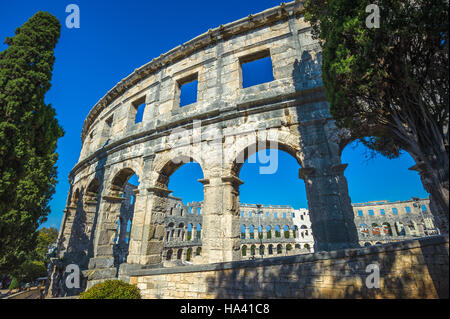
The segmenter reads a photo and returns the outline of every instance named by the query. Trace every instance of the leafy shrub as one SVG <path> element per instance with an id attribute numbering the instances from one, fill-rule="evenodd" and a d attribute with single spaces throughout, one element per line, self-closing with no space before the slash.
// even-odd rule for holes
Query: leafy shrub
<path id="1" fill-rule="evenodd" d="M 13 277 L 10 284 L 8 288 L 10 289 L 8 290 L 18 289 L 19 287 L 19 283 L 17 279 L 18 278 Z"/>
<path id="2" fill-rule="evenodd" d="M 135 286 L 119 280 L 108 280 L 101 283 L 95 285 L 86 291 L 80 294 L 79 299 L 141 299 L 140 290 Z"/>

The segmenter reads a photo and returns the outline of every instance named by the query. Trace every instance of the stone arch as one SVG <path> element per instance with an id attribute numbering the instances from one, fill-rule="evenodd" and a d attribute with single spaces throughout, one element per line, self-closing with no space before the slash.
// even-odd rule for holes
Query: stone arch
<path id="1" fill-rule="evenodd" d="M 244 224 L 242 224 L 241 227 L 241 237 L 239 238 L 244 239 L 246 238 L 246 233 L 247 233 L 246 229 L 246 225 Z"/>
<path id="2" fill-rule="evenodd" d="M 182 260 L 183 254 L 183 249 L 181 248 L 177 250 L 177 260 Z"/>
<path id="3" fill-rule="evenodd" d="M 389 222 L 383 222 L 382 224 L 384 235 L 389 236 L 393 236 L 392 228 Z"/>
<path id="4" fill-rule="evenodd" d="M 205 176 L 204 166 L 202 162 L 189 155 L 179 155 L 175 157 L 170 157 L 170 151 L 160 155 L 156 155 L 153 167 L 153 172 L 151 178 L 150 184 L 160 188 L 167 189 L 170 177 L 178 169 L 185 164 L 190 163 L 195 163 L 199 164 L 203 173 L 203 176 Z"/>
<path id="5" fill-rule="evenodd" d="M 277 248 L 277 254 L 282 254 L 283 253 L 283 249 L 281 244 L 278 244 L 276 248 Z"/>
<path id="6" fill-rule="evenodd" d="M 164 236 L 161 234 L 166 234 L 165 219 L 169 202 L 168 196 L 172 192 L 168 188 L 170 178 L 175 171 L 186 163 L 198 163 L 204 176 L 203 164 L 190 156 L 179 155 L 173 156 L 172 151 L 166 151 L 157 154 L 151 158 L 151 173 L 147 175 L 146 184 L 146 188 L 147 203 L 146 212 L 149 216 L 147 219 L 151 221 L 150 228 L 150 232 L 142 235 L 141 252 L 139 255 L 142 264 L 160 264 L 162 252 L 164 245 Z M 201 225 L 197 223 L 197 228 L 200 225 L 200 231 L 193 229 L 192 239 L 201 239 Z M 172 207 L 171 216 L 176 215 L 182 217 L 176 211 L 187 208 L 180 204 L 179 208 Z M 178 227 L 176 235 L 185 236 L 184 224 L 182 229 Z M 143 224 L 142 227 L 148 226 Z"/>
<path id="7" fill-rule="evenodd" d="M 190 241 L 194 240 L 194 228 L 193 223 L 189 223 L 187 226 L 187 240 Z"/>
<path id="8" fill-rule="evenodd" d="M 249 227 L 249 238 L 251 239 L 255 239 L 255 228 L 253 224 L 252 223 Z"/>
<path id="9" fill-rule="evenodd" d="M 192 251 L 193 251 L 191 247 L 187 249 L 186 256 L 186 261 L 190 261 L 192 257 Z"/>
<path id="10" fill-rule="evenodd" d="M 290 252 L 292 249 L 292 245 L 291 244 L 287 244 L 286 247 L 286 253 Z"/>
<path id="11" fill-rule="evenodd" d="M 251 256 L 255 256 L 256 252 L 256 247 L 253 243 L 253 246 L 252 244 L 250 248 L 251 254 Z"/>
<path id="12" fill-rule="evenodd" d="M 259 255 L 263 256 L 265 253 L 265 247 L 264 245 L 260 245 L 259 248 Z"/>
<path id="13" fill-rule="evenodd" d="M 130 164 L 134 167 L 141 167 L 134 161 L 126 161 L 120 165 L 116 165 L 112 167 L 109 175 L 110 179 L 106 183 L 106 187 L 103 191 L 102 200 L 99 209 L 99 219 L 98 235 L 96 235 L 95 257 L 105 259 L 110 259 L 114 260 L 114 265 L 117 269 L 121 263 L 126 261 L 130 245 L 132 245 L 133 239 L 125 243 L 126 234 L 129 220 L 133 221 L 134 209 L 137 199 L 133 202 L 132 209 L 123 205 L 129 204 L 126 197 L 131 196 L 134 192 L 127 184 L 129 179 L 134 175 L 140 177 L 134 168 L 126 164 Z M 121 218 L 120 226 L 119 241 L 114 243 L 117 230 L 115 226 Z M 89 184 L 88 188 L 92 187 L 93 191 L 98 185 L 95 179 Z M 131 227 L 131 234 L 133 231 L 133 224 Z"/>
<path id="14" fill-rule="evenodd" d="M 280 238 L 281 238 L 281 229 L 280 225 L 276 225 L 274 226 L 275 236 L 273 237 Z"/>
<path id="15" fill-rule="evenodd" d="M 266 228 L 266 235 L 267 239 L 271 239 L 272 237 L 272 227 L 271 225 L 267 225 Z"/>
<path id="16" fill-rule="evenodd" d="M 73 194 L 72 199 L 72 206 L 77 206 L 78 202 L 79 204 L 80 196 L 80 189 L 78 188 L 77 187 Z"/>
<path id="17" fill-rule="evenodd" d="M 173 251 L 174 250 L 170 249 L 167 251 L 166 258 L 166 260 L 170 260 L 172 259 Z"/>
<path id="18" fill-rule="evenodd" d="M 244 257 L 248 256 L 247 255 L 247 245 L 243 245 L 241 248 L 241 255 Z"/>
<path id="19" fill-rule="evenodd" d="M 226 170 L 229 171 L 232 176 L 238 177 L 243 165 L 249 157 L 259 151 L 273 149 L 286 152 L 293 157 L 299 163 L 300 167 L 303 167 L 303 156 L 299 145 L 299 136 L 295 137 L 294 135 L 286 135 L 282 130 L 276 130 L 276 133 L 280 135 L 274 139 L 270 139 L 271 135 L 269 133 L 269 139 L 264 139 L 264 137 L 257 136 L 256 140 L 246 141 L 247 137 L 242 137 L 237 139 L 244 139 L 244 141 L 236 141 L 238 151 L 232 152 L 231 153 L 234 158 L 226 160 L 230 161 Z"/>
<path id="20" fill-rule="evenodd" d="M 100 188 L 100 183 L 98 178 L 96 177 L 94 177 L 88 185 L 86 189 L 86 193 L 89 194 L 89 193 L 96 197 L 98 195 Z"/>
<path id="21" fill-rule="evenodd" d="M 288 225 L 284 225 L 283 228 L 283 237 L 287 239 L 290 238 L 289 230 L 289 226 Z"/>

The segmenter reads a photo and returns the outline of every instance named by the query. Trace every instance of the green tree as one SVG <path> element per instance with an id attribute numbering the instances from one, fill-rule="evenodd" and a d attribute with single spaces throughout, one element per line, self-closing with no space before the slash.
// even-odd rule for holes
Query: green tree
<path id="1" fill-rule="evenodd" d="M 448 79 L 449 74 L 448 61 L 448 0 L 419 0 L 415 1 L 393 0 L 305 0 L 305 19 L 311 23 L 314 37 L 320 38 L 322 46 L 322 75 L 327 97 L 330 102 L 330 110 L 338 126 L 345 129 L 347 141 L 358 140 L 374 151 L 390 158 L 398 157 L 402 150 L 409 152 L 416 164 L 413 169 L 419 171 L 424 188 L 429 192 L 434 207 L 433 212 L 436 216 L 442 215 L 448 221 L 449 195 L 449 155 L 448 126 L 449 122 Z M 367 28 L 366 19 L 372 20 L 373 11 L 366 12 L 366 7 L 373 3 L 378 5 L 380 14 L 380 28 Z"/>
<path id="2" fill-rule="evenodd" d="M 0 273 L 14 273 L 35 247 L 37 235 L 36 228 L 45 221 L 49 211 L 49 201 L 54 192 L 56 182 L 57 140 L 64 134 L 55 117 L 55 110 L 44 102 L 45 93 L 50 89 L 54 59 L 53 52 L 60 34 L 60 24 L 57 18 L 48 13 L 38 12 L 20 27 L 15 30 L 15 36 L 6 38 L 7 49 L 0 53 L 0 231 L 2 239 L 0 243 Z"/>
<path id="3" fill-rule="evenodd" d="M 47 256 L 49 248 L 56 242 L 58 235 L 58 231 L 57 229 L 53 227 L 48 227 L 50 228 L 42 227 L 38 232 L 36 249 L 33 251 L 35 251 L 36 259 L 41 261 L 45 263 L 46 265 L 49 261 L 49 258 Z"/>
<path id="4" fill-rule="evenodd" d="M 20 267 L 20 278 L 22 282 L 31 282 L 35 280 L 40 277 L 43 277 L 47 275 L 47 268 L 44 262 L 39 260 L 26 260 Z"/>

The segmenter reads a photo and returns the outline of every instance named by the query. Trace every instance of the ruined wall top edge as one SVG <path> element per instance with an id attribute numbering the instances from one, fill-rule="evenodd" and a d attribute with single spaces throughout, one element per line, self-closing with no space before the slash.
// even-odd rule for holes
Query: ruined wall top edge
<path id="1" fill-rule="evenodd" d="M 112 103 L 130 89 L 135 86 L 141 81 L 176 62 L 190 56 L 194 53 L 221 41 L 225 41 L 234 36 L 249 33 L 254 30 L 281 21 L 286 20 L 291 16 L 296 16 L 303 13 L 303 2 L 298 0 L 288 3 L 283 3 L 280 5 L 227 24 L 211 29 L 191 40 L 163 54 L 137 69 L 131 74 L 119 82 L 98 101 L 90 111 L 84 122 L 81 137 L 83 143 L 97 117 Z"/>

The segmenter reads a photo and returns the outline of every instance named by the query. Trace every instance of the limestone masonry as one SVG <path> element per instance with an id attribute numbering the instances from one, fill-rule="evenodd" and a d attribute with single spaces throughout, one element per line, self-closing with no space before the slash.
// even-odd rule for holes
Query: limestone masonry
<path id="1" fill-rule="evenodd" d="M 316 271 L 345 275 L 336 290 L 360 289 L 360 284 L 353 270 L 346 271 L 345 263 L 364 265 L 361 260 L 369 261 L 372 251 L 376 260 L 396 271 L 401 264 L 406 265 L 414 279 L 416 258 L 420 258 L 419 272 L 426 272 L 427 257 L 423 260 L 422 243 L 404 246 L 357 248 L 367 244 L 383 243 L 436 233 L 427 207 L 421 220 L 409 218 L 398 203 L 398 218 L 392 214 L 390 204 L 385 204 L 385 216 L 380 216 L 378 203 L 363 206 L 363 217 L 357 214 L 358 206 L 352 206 L 344 173 L 347 164 L 341 162 L 341 152 L 351 140 L 346 132 L 339 130 L 331 117 L 321 78 L 321 47 L 311 36 L 311 27 L 304 20 L 302 3 L 297 1 L 281 5 L 213 29 L 165 53 L 139 68 L 112 88 L 91 110 L 84 122 L 81 138 L 82 148 L 78 162 L 69 174 L 70 189 L 58 240 L 57 255 L 53 260 L 48 295 L 74 295 L 103 280 L 117 278 L 137 284 L 147 297 L 285 296 L 292 297 L 322 296 L 324 286 Z M 305 181 L 308 209 L 297 211 L 287 207 L 244 205 L 239 202 L 240 169 L 249 156 L 262 149 L 279 149 L 293 156 L 301 167 L 297 176 Z M 179 200 L 170 196 L 168 185 L 171 175 L 185 163 L 196 161 L 203 173 L 204 201 L 189 206 L 182 217 L 173 215 L 181 208 Z M 263 58 L 272 61 L 273 81 L 245 87 L 243 65 Z M 279 274 L 288 276 L 296 269 L 310 275 L 307 286 L 294 295 L 295 282 L 271 286 Z M 431 246 L 443 257 L 447 251 L 447 263 L 434 262 L 427 278 L 433 278 L 446 267 L 448 289 L 448 237 L 439 237 Z M 65 267 L 69 264 L 78 264 L 83 272 L 82 288 L 65 288 Z M 180 97 L 184 85 L 197 80 L 197 96 L 195 103 L 180 105 Z M 336 268 L 318 255 L 351 251 L 351 257 L 339 255 Z M 269 213 L 269 222 L 259 223 L 247 213 L 260 210 Z M 266 258 L 262 261 L 244 260 L 254 256 L 268 257 L 272 255 L 303 254 L 283 257 L 292 259 Z M 194 263 L 177 271 L 177 259 Z M 127 183 L 135 173 L 140 181 L 137 188 Z M 432 286 L 431 279 L 415 283 L 424 287 Z M 284 215 L 273 216 L 275 212 L 286 213 L 286 223 L 280 223 Z M 254 290 L 259 279 L 263 290 Z M 136 117 L 144 106 L 142 121 Z M 329 296 L 342 296 L 334 289 Z M 426 200 L 418 200 L 417 205 L 427 205 Z M 436 298 L 436 289 L 426 295 Z M 202 214 L 194 215 L 199 208 Z M 367 209 L 373 209 L 372 217 Z"/>

